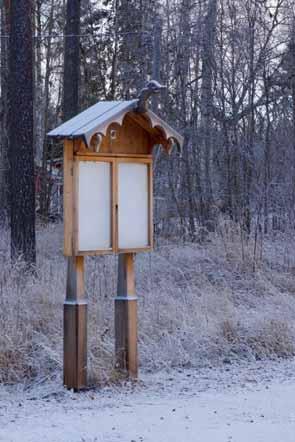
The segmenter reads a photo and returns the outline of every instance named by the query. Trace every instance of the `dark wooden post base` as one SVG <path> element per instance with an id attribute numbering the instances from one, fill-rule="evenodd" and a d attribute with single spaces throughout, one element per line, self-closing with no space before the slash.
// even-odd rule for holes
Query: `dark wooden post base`
<path id="1" fill-rule="evenodd" d="M 87 300 L 84 291 L 84 258 L 80 256 L 76 257 L 68 258 L 68 266 L 67 285 L 66 300 L 64 304 L 64 385 L 69 389 L 73 389 L 77 391 L 87 386 Z"/>
<path id="2" fill-rule="evenodd" d="M 64 385 L 70 389 L 72 388 L 76 391 L 87 386 L 87 306 L 86 302 L 83 304 L 74 303 L 69 301 L 64 303 Z"/>
<path id="3" fill-rule="evenodd" d="M 119 256 L 118 290 L 115 300 L 115 346 L 116 368 L 126 373 L 135 380 L 138 376 L 137 334 L 137 299 L 135 295 L 134 264 L 134 254 L 124 254 Z"/>
<path id="4" fill-rule="evenodd" d="M 125 299 L 116 297 L 115 302 L 115 331 L 116 341 L 115 345 L 116 361 L 116 368 L 122 371 L 126 371 L 130 377 L 137 378 L 138 374 L 137 351 L 137 300 L 128 298 Z"/>

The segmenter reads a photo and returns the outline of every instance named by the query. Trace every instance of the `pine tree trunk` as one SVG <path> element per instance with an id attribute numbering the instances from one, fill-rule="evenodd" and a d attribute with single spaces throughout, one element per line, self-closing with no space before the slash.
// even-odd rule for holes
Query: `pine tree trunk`
<path id="1" fill-rule="evenodd" d="M 47 168 L 48 162 L 48 142 L 47 135 L 49 112 L 50 97 L 49 94 L 51 72 L 52 52 L 52 39 L 51 35 L 53 31 L 54 19 L 54 0 L 51 0 L 50 11 L 48 22 L 48 32 L 49 36 L 47 39 L 47 44 L 45 60 L 44 96 L 43 105 L 44 109 L 43 122 L 43 129 L 41 145 L 41 177 L 40 208 L 40 214 L 43 220 L 47 220 L 49 215 L 51 198 L 52 184 L 48 176 L 48 172 Z"/>
<path id="2" fill-rule="evenodd" d="M 153 79 L 161 83 L 161 46 L 162 26 L 162 22 L 159 16 L 155 18 L 154 29 L 153 54 L 152 73 L 152 79 Z M 152 110 L 155 112 L 158 112 L 159 98 L 156 94 L 152 98 Z"/>
<path id="3" fill-rule="evenodd" d="M 64 79 L 64 89 L 63 112 L 65 121 L 69 119 L 78 113 L 79 105 L 79 83 L 80 71 L 79 67 L 80 53 L 79 43 L 80 25 L 80 0 L 69 0 L 67 3 L 67 20 L 65 34 L 66 34 L 65 43 Z"/>
<path id="4" fill-rule="evenodd" d="M 34 148 L 36 164 L 40 167 L 42 160 L 42 143 L 44 135 L 44 123 L 43 118 L 44 110 L 43 88 L 42 67 L 42 46 L 41 33 L 42 35 L 41 10 L 42 0 L 36 0 L 35 24 L 35 34 L 37 35 L 35 51 L 34 67 L 35 75 L 35 86 L 34 109 L 35 126 L 34 135 Z"/>
<path id="5" fill-rule="evenodd" d="M 36 258 L 35 235 L 35 198 L 34 159 L 33 146 L 34 142 L 33 131 L 33 57 L 32 34 L 32 0 L 23 0 L 19 2 L 12 1 L 10 7 L 9 67 L 8 90 L 9 103 L 8 118 L 8 127 L 10 174 L 11 232 L 11 253 L 13 261 L 20 256 L 29 264 L 35 263 Z"/>
<path id="6" fill-rule="evenodd" d="M 8 101 L 7 87 L 8 75 L 8 40 L 6 37 L 9 31 L 8 26 L 8 5 L 6 2 L 1 10 L 1 37 L 0 41 L 1 49 L 1 66 L 0 70 L 1 92 L 0 126 L 1 139 L 0 142 L 0 224 L 6 224 L 9 214 L 9 201 L 8 188 L 9 174 L 8 151 L 7 115 Z"/>
<path id="7" fill-rule="evenodd" d="M 212 182 L 212 170 L 212 140 L 213 91 L 214 54 L 215 40 L 216 36 L 217 0 L 211 0 L 208 4 L 207 15 L 205 21 L 202 52 L 202 77 L 201 100 L 201 135 L 202 137 L 204 166 L 203 171 L 204 195 L 204 199 L 205 201 L 203 215 L 204 221 L 207 221 L 210 217 L 212 201 L 213 201 Z"/>

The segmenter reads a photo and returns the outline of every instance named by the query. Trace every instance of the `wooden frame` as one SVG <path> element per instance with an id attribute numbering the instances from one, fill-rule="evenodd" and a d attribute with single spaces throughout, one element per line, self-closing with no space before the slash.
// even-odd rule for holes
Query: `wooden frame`
<path id="1" fill-rule="evenodd" d="M 121 163 L 125 163 L 146 164 L 148 169 L 147 168 L 148 178 L 148 241 L 149 245 L 147 247 L 135 248 L 119 248 L 118 243 L 117 244 L 117 253 L 132 253 L 143 252 L 152 250 L 153 246 L 153 214 L 152 210 L 153 204 L 153 174 L 152 159 L 149 157 L 140 157 L 142 158 L 134 157 L 118 157 L 116 161 L 117 167 Z M 118 186 L 117 188 L 116 195 L 118 195 Z M 118 228 L 116 228 L 116 229 L 118 233 Z M 118 224 L 118 218 L 117 221 L 117 226 Z M 118 178 L 118 172 L 117 175 Z"/>
<path id="2" fill-rule="evenodd" d="M 85 148 L 86 149 L 82 151 L 78 151 L 75 153 L 75 157 L 82 157 L 111 158 L 119 158 L 138 159 L 152 159 L 153 157 L 152 155 L 142 154 L 137 154 L 109 153 L 99 153 L 88 150 Z"/>
<path id="3" fill-rule="evenodd" d="M 116 215 L 116 208 L 114 199 L 114 195 L 116 191 L 115 170 L 114 162 L 112 158 L 104 157 L 96 157 L 96 158 L 84 156 L 75 156 L 74 159 L 74 224 L 74 250 L 75 256 L 91 256 L 109 254 L 115 253 L 116 247 L 115 228 L 114 230 Z M 79 192 L 79 174 L 78 169 L 79 163 L 84 161 L 88 161 L 108 163 L 110 164 L 111 198 L 111 205 L 110 209 L 111 213 L 111 239 L 111 247 L 106 249 L 100 249 L 92 251 L 79 251 L 79 232 L 78 217 L 79 209 L 78 205 L 79 197 L 78 190 Z"/>
<path id="4" fill-rule="evenodd" d="M 65 240 L 64 249 L 66 256 L 90 256 L 103 255 L 117 253 L 132 253 L 150 251 L 153 247 L 153 167 L 151 155 L 119 155 L 115 154 L 111 155 L 106 155 L 90 152 L 86 155 L 81 153 L 78 153 L 70 157 L 68 153 L 66 157 L 67 148 L 65 144 L 65 168 L 64 172 L 65 176 L 64 203 L 65 210 L 64 211 Z M 84 161 L 103 162 L 110 163 L 111 195 L 111 248 L 89 251 L 79 251 L 79 232 L 78 217 L 79 209 L 78 205 L 79 177 L 78 167 L 79 163 Z M 120 163 L 125 163 L 146 164 L 148 176 L 148 246 L 137 248 L 119 248 L 118 243 L 118 167 Z M 70 142 L 72 150 L 74 145 Z"/>
<path id="5" fill-rule="evenodd" d="M 73 231 L 74 209 L 74 185 L 73 178 L 74 156 L 74 141 L 66 139 L 64 143 L 64 161 L 63 159 L 64 166 L 64 187 L 63 191 L 64 213 L 64 255 L 69 257 L 73 255 Z"/>

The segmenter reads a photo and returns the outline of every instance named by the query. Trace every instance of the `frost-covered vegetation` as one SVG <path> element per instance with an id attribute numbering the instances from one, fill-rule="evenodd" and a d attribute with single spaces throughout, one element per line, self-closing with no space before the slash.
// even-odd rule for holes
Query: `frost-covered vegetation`
<path id="1" fill-rule="evenodd" d="M 278 233 L 255 241 L 255 236 L 246 239 L 239 229 L 229 221 L 221 220 L 215 233 L 210 233 L 202 243 L 185 243 L 180 246 L 164 240 L 159 241 L 153 253 L 137 255 L 137 291 L 139 298 L 139 348 L 141 369 L 146 371 L 176 367 L 197 367 L 231 363 L 235 361 L 282 357 L 288 357 L 295 354 L 295 332 L 294 328 L 295 306 L 295 258 L 293 253 L 295 244 L 292 232 Z M 62 375 L 62 351 L 63 303 L 65 292 L 66 267 L 62 252 L 62 227 L 55 225 L 38 229 L 38 257 L 37 270 L 33 275 L 26 273 L 25 267 L 21 261 L 12 268 L 9 262 L 8 237 L 5 231 L 1 233 L 0 310 L 0 382 L 7 383 L 40 381 Z M 86 258 L 86 284 L 89 301 L 89 372 L 90 382 L 103 382 L 117 378 L 113 366 L 114 345 L 113 318 L 113 302 L 116 291 L 117 257 Z"/>

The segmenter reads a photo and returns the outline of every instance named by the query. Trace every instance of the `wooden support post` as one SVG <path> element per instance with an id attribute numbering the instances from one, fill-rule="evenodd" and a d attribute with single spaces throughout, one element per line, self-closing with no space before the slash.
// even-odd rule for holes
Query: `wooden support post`
<path id="1" fill-rule="evenodd" d="M 84 256 L 77 257 L 68 257 L 66 298 L 64 306 L 64 385 L 68 388 L 77 391 L 87 386 L 87 301 L 84 290 Z"/>
<path id="2" fill-rule="evenodd" d="M 116 368 L 128 373 L 129 376 L 136 379 L 138 375 L 137 341 L 137 298 L 135 292 L 134 256 L 136 255 L 132 253 L 128 253 L 119 255 L 118 285 L 117 292 L 117 296 L 115 300 L 115 342 L 116 364 Z"/>

